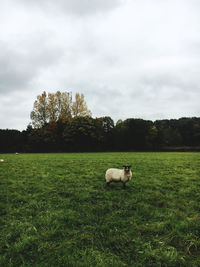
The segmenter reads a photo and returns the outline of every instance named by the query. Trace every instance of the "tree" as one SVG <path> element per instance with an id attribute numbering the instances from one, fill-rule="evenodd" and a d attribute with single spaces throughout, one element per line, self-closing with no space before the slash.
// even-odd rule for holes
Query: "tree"
<path id="1" fill-rule="evenodd" d="M 84 95 L 82 94 L 76 93 L 75 98 L 75 100 L 72 105 L 72 115 L 75 117 L 79 116 L 83 117 L 87 116 L 91 116 L 91 114 L 90 110 L 88 110 L 86 103 L 84 99 Z"/>
<path id="2" fill-rule="evenodd" d="M 152 149 L 153 149 L 153 150 L 158 148 L 158 131 L 155 125 L 151 126 L 150 126 L 148 130 L 148 135 L 147 133 L 146 140 L 147 148 Z"/>
<path id="3" fill-rule="evenodd" d="M 47 95 L 45 91 L 44 91 L 41 96 L 37 96 L 37 100 L 34 103 L 33 110 L 30 115 L 31 121 L 32 119 L 33 126 L 36 128 L 42 127 L 47 123 L 49 119 L 49 115 L 48 102 Z"/>
<path id="4" fill-rule="evenodd" d="M 114 127 L 114 122 L 111 117 L 107 116 L 106 116 L 102 118 L 102 125 L 105 133 L 108 133 L 112 131 Z"/>
<path id="5" fill-rule="evenodd" d="M 23 151 L 23 144 L 25 140 L 24 140 L 22 135 L 20 131 L 16 130 L 11 130 L 7 129 L 5 130 L 0 130 L 0 153 L 5 153 L 19 152 Z"/>
<path id="6" fill-rule="evenodd" d="M 101 132 L 102 144 L 102 149 L 105 150 L 112 150 L 114 146 L 113 132 L 114 130 L 114 122 L 111 117 L 107 116 L 103 117 L 97 118 L 99 125 L 98 130 L 100 134 Z"/>
<path id="7" fill-rule="evenodd" d="M 49 122 L 53 122 L 57 121 L 58 115 L 58 102 L 57 95 L 55 94 L 49 93 L 48 96 L 48 104 L 47 108 L 49 113 Z"/>
<path id="8" fill-rule="evenodd" d="M 152 129 L 153 125 L 153 122 L 140 119 L 134 119 L 130 118 L 132 119 L 127 119 L 124 121 L 118 121 L 115 128 L 115 149 L 118 150 L 130 151 L 133 150 L 145 150 L 149 148 L 149 142 L 148 137 L 150 129 Z"/>
<path id="9" fill-rule="evenodd" d="M 44 91 L 41 95 L 37 96 L 37 100 L 34 103 L 33 110 L 30 115 L 34 128 L 44 127 L 46 124 L 60 121 L 64 123 L 74 117 L 81 116 L 79 117 L 91 116 L 91 112 L 88 109 L 83 94 L 76 93 L 74 103 L 72 100 L 72 92 L 62 92 L 58 91 L 55 93 L 48 93 L 48 94 Z"/>
<path id="10" fill-rule="evenodd" d="M 58 119 L 63 122 L 65 122 L 69 119 L 71 119 L 72 115 L 72 93 L 70 92 L 63 92 L 57 91 L 55 95 L 57 100 L 57 101 Z"/>
<path id="11" fill-rule="evenodd" d="M 63 137 L 65 144 L 65 151 L 74 151 L 78 152 L 85 151 L 95 151 L 98 147 L 98 145 L 101 140 L 101 138 L 100 131 L 97 130 L 98 128 L 96 124 L 96 120 L 90 117 L 84 116 L 86 117 L 82 117 L 78 116 L 80 117 L 75 117 L 70 121 L 66 123 L 66 126 L 63 133 Z"/>

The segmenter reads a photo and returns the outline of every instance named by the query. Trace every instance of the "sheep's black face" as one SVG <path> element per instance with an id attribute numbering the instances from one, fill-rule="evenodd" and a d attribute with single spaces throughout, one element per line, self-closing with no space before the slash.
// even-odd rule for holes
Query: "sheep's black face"
<path id="1" fill-rule="evenodd" d="M 129 166 L 123 166 L 125 173 L 129 173 L 131 168 L 130 164 Z"/>

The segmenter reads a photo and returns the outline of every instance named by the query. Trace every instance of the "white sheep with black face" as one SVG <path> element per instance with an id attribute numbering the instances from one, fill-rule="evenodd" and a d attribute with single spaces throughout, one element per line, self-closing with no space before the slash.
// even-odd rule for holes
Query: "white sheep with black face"
<path id="1" fill-rule="evenodd" d="M 125 188 L 126 184 L 130 179 L 131 181 L 132 174 L 131 170 L 131 166 L 129 165 L 123 166 L 123 169 L 121 169 L 111 168 L 106 171 L 105 177 L 107 185 L 108 185 L 112 182 L 122 182 L 123 184 L 123 188 Z"/>

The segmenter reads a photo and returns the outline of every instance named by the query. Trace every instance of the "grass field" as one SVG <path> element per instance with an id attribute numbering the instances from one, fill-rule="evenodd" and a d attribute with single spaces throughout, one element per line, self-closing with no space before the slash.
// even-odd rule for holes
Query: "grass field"
<path id="1" fill-rule="evenodd" d="M 0 163 L 0 266 L 35 266 L 68 266 L 72 267 L 109 266 L 200 266 L 200 153 L 82 153 L 78 154 L 5 154 L 0 155 L 5 161 Z M 132 164 L 133 176 L 126 189 L 122 189 L 122 184 L 116 183 L 106 187 L 105 182 L 105 172 L 108 167 L 121 167 L 125 164 Z"/>

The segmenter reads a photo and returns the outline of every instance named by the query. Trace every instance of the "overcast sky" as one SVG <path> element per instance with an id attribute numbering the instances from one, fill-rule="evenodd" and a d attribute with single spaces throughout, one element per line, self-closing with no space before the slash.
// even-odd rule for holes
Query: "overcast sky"
<path id="1" fill-rule="evenodd" d="M 83 93 L 88 106 L 92 113 L 93 117 L 111 116 L 115 122 L 119 119 L 134 118 L 140 118 L 153 120 L 196 116 L 200 118 L 200 0 L 56 0 L 1 0 L 0 5 L 0 129 L 25 129 L 30 122 L 30 113 L 37 96 L 43 92 L 70 91 Z"/>

